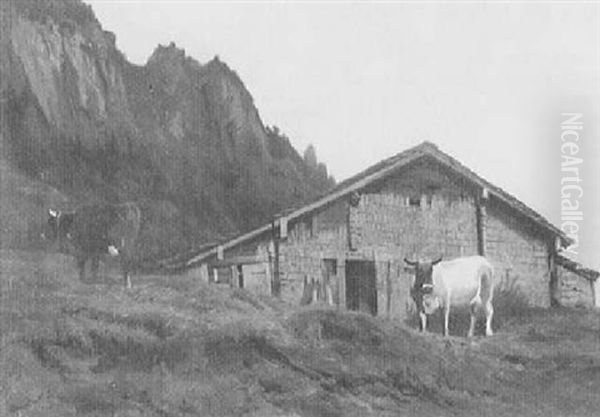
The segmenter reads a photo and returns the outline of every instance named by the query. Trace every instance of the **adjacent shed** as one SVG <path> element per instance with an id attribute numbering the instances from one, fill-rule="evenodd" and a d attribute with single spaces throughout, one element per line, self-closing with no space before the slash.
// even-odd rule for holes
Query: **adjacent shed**
<path id="1" fill-rule="evenodd" d="M 600 272 L 587 268 L 576 262 L 561 255 L 556 256 L 556 271 L 557 275 L 559 304 L 563 306 L 572 307 L 586 307 L 595 306 L 600 296 L 600 287 L 598 279 L 600 275 Z"/>
<path id="2" fill-rule="evenodd" d="M 188 261 L 188 267 L 208 282 L 223 282 L 260 293 L 274 295 L 293 303 L 305 303 L 317 300 L 343 308 L 391 317 L 406 318 L 413 306 L 409 291 L 412 279 L 403 262 L 404 256 L 426 258 L 442 255 L 447 259 L 476 254 L 486 255 L 494 266 L 500 285 L 509 285 L 522 291 L 531 305 L 544 307 L 564 302 L 560 286 L 564 279 L 557 260 L 559 251 L 571 243 L 570 238 L 540 215 L 514 197 L 485 180 L 431 143 L 425 142 L 377 164 L 343 182 L 316 201 L 281 213 L 271 223 L 197 254 Z M 594 305 L 599 301 L 593 298 L 583 302 Z"/>

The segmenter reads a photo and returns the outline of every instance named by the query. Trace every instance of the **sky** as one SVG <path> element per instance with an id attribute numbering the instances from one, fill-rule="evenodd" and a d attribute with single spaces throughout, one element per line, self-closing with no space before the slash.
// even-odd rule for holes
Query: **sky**
<path id="1" fill-rule="evenodd" d="M 503 188 L 561 227 L 561 181 L 567 174 L 561 170 L 561 124 L 567 117 L 562 113 L 582 113 L 578 155 L 584 161 L 578 165 L 583 195 L 580 199 L 584 219 L 578 223 L 580 246 L 572 257 L 588 265 L 600 268 L 600 25 L 600 3 L 494 3 L 472 2 L 452 3 L 280 2 L 226 3 L 187 1 L 123 1 L 87 0 L 105 29 L 116 33 L 118 47 L 132 63 L 143 65 L 157 45 L 173 42 L 203 64 L 216 55 L 238 73 L 252 95 L 264 124 L 279 126 L 301 154 L 308 144 L 314 144 L 319 159 L 339 181 L 377 162 L 428 139 L 491 182 Z"/>

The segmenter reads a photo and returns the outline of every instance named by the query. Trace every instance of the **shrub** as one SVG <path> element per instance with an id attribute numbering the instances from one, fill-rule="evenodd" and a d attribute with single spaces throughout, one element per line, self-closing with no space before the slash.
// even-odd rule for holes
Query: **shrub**
<path id="1" fill-rule="evenodd" d="M 499 328 L 509 322 L 529 317 L 533 310 L 529 303 L 525 294 L 521 289 L 517 281 L 517 277 L 504 277 L 494 291 L 494 297 L 493 301 L 494 311 L 494 327 Z"/>

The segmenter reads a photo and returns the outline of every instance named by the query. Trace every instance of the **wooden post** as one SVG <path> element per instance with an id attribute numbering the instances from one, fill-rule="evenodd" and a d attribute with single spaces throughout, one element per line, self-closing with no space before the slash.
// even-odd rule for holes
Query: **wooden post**
<path id="1" fill-rule="evenodd" d="M 486 222 L 487 214 L 486 205 L 488 198 L 488 190 L 483 187 L 482 192 L 480 197 L 476 199 L 476 217 L 477 237 L 478 253 L 481 257 L 486 255 Z"/>
<path id="2" fill-rule="evenodd" d="M 238 278 L 237 286 L 240 288 L 244 288 L 243 266 L 243 265 L 240 264 L 236 266 L 237 272 L 237 280 Z"/>
<path id="3" fill-rule="evenodd" d="M 329 282 L 327 282 L 325 288 L 326 295 L 327 305 L 332 306 L 334 305 L 333 296 L 331 286 Z"/>
<path id="4" fill-rule="evenodd" d="M 273 232 L 273 246 L 274 250 L 273 257 L 273 294 L 277 297 L 279 297 L 281 288 L 280 274 L 279 249 L 279 239 L 275 232 L 275 227 Z M 275 226 L 273 223 L 273 227 Z"/>
<path id="5" fill-rule="evenodd" d="M 388 261 L 387 264 L 386 288 L 386 309 L 387 317 L 391 319 L 391 303 L 392 291 L 391 284 L 392 286 L 391 279 L 391 261 Z"/>
<path id="6" fill-rule="evenodd" d="M 333 296 L 331 286 L 331 271 L 327 267 L 326 259 L 324 257 L 322 252 L 319 257 L 321 260 L 321 278 L 323 293 L 324 300 L 328 305 L 333 306 Z"/>
<path id="7" fill-rule="evenodd" d="M 230 269 L 230 287 L 235 288 L 237 287 L 237 270 L 235 266 L 231 264 Z"/>
<path id="8" fill-rule="evenodd" d="M 288 230 L 288 224 L 287 217 L 281 217 L 279 221 L 280 229 L 280 238 L 283 239 L 287 238 Z"/>
<path id="9" fill-rule="evenodd" d="M 305 305 L 310 303 L 310 299 L 311 295 L 309 293 L 310 290 L 309 285 L 308 276 L 305 274 L 303 278 L 303 292 L 301 300 L 301 305 Z"/>
<path id="10" fill-rule="evenodd" d="M 600 277 L 599 277 L 594 280 L 591 281 L 593 300 L 593 305 L 596 309 L 600 307 Z"/>
<path id="11" fill-rule="evenodd" d="M 200 281 L 207 283 L 210 283 L 210 276 L 207 264 L 205 263 L 204 263 L 199 267 L 199 271 Z"/>
<path id="12" fill-rule="evenodd" d="M 560 294 L 559 279 L 556 262 L 556 258 L 557 254 L 561 247 L 561 241 L 559 236 L 556 236 L 553 242 L 549 245 L 548 252 L 549 283 L 550 301 L 550 305 L 553 307 L 558 307 L 560 304 Z"/>
<path id="13" fill-rule="evenodd" d="M 346 209 L 347 207 L 346 214 L 346 233 L 348 250 L 350 251 L 354 251 L 355 249 L 353 246 L 352 236 L 351 219 L 351 213 L 352 205 L 349 200 L 346 204 Z"/>
<path id="14" fill-rule="evenodd" d="M 274 244 L 272 240 L 269 244 L 267 251 L 268 255 L 267 271 L 270 279 L 270 283 L 271 295 L 275 295 L 275 288 L 274 265 Z"/>
<path id="15" fill-rule="evenodd" d="M 346 309 L 346 272 L 345 257 L 339 257 L 338 260 L 337 273 L 338 271 L 338 295 L 339 305 L 341 309 Z"/>
<path id="16" fill-rule="evenodd" d="M 555 257 L 555 253 L 551 252 L 548 257 L 549 279 L 550 305 L 553 307 L 558 307 L 560 304 L 560 299 L 558 281 L 558 277 L 556 264 Z"/>

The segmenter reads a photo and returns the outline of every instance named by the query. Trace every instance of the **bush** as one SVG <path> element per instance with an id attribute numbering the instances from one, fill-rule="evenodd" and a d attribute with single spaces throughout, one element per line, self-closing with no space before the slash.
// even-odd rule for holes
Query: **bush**
<path id="1" fill-rule="evenodd" d="M 515 320 L 519 321 L 522 319 L 530 317 L 533 311 L 524 292 L 520 288 L 516 277 L 510 278 L 506 276 L 494 290 L 494 297 L 493 301 L 494 311 L 494 328 L 500 328 L 504 325 Z"/>

